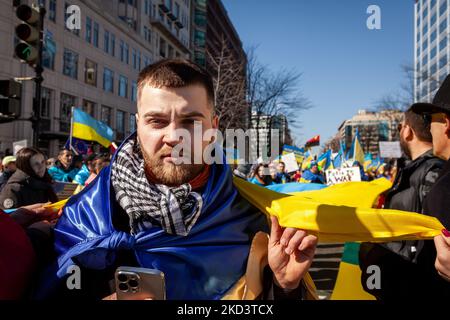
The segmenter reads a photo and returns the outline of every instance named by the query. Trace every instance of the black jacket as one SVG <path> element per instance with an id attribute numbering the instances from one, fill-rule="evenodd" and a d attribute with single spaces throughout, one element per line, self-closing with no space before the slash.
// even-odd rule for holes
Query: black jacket
<path id="1" fill-rule="evenodd" d="M 6 184 L 11 176 L 12 176 L 14 172 L 8 171 L 3 171 L 0 175 L 0 192 L 1 192 L 3 188 Z"/>
<path id="2" fill-rule="evenodd" d="M 58 199 L 50 183 L 37 178 L 30 176 L 21 170 L 17 169 L 15 173 L 11 177 L 6 184 L 0 194 L 0 207 L 2 210 L 16 208 L 37 203 L 56 202 Z"/>
<path id="3" fill-rule="evenodd" d="M 363 243 L 360 250 L 360 265 L 362 273 L 362 284 L 365 290 L 382 300 L 390 300 L 411 297 L 419 297 L 423 290 L 426 282 L 431 278 L 423 269 L 428 267 L 420 258 L 423 250 L 427 251 L 424 244 L 431 241 L 400 241 L 381 244 Z M 384 208 L 423 213 L 426 197 L 432 188 L 438 177 L 439 173 L 444 165 L 444 161 L 434 157 L 431 150 L 411 162 L 399 171 L 392 187 L 387 194 Z M 366 285 L 369 275 L 366 269 L 371 265 L 377 265 L 381 272 L 381 290 L 369 290 Z M 423 285 L 416 284 L 423 280 Z"/>

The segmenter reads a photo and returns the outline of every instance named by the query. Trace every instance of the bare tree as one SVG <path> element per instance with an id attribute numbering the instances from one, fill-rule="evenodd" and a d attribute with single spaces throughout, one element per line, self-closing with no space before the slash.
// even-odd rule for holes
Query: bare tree
<path id="1" fill-rule="evenodd" d="M 281 115 L 285 116 L 291 128 L 298 128 L 300 124 L 299 117 L 300 112 L 311 107 L 311 103 L 302 94 L 299 89 L 299 85 L 302 73 L 291 70 L 282 69 L 276 72 L 273 72 L 257 61 L 255 53 L 256 48 L 247 49 L 247 100 L 250 106 L 256 123 L 255 127 L 257 134 L 257 144 L 256 148 L 259 156 L 260 145 L 259 144 L 259 131 L 262 117 L 268 117 L 269 121 L 268 125 L 269 131 L 269 135 L 271 134 L 272 124 L 274 117 Z"/>
<path id="2" fill-rule="evenodd" d="M 247 118 L 249 106 L 246 100 L 246 79 L 245 75 L 246 69 L 246 61 L 245 57 L 236 57 L 234 53 L 230 50 L 227 42 L 223 35 L 222 36 L 218 52 L 213 52 L 207 49 L 207 63 L 210 67 L 210 71 L 212 71 L 215 99 L 215 105 L 216 113 L 219 117 L 220 129 L 223 131 L 230 128 L 241 128 L 243 129 L 248 127 L 248 120 Z"/>

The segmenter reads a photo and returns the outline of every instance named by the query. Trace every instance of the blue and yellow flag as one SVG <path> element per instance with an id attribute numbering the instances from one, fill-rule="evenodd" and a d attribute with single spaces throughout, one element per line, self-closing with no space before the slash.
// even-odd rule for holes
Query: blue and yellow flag
<path id="1" fill-rule="evenodd" d="M 113 130 L 103 122 L 96 120 L 88 114 L 77 108 L 73 108 L 73 122 L 72 135 L 73 137 L 89 141 L 95 141 L 97 142 L 106 148 L 110 146 L 113 139 Z"/>
<path id="2" fill-rule="evenodd" d="M 361 145 L 359 135 L 358 128 L 356 128 L 355 137 L 354 135 L 352 146 L 348 154 L 348 160 L 358 161 L 362 166 L 364 163 L 365 155 Z"/>
<path id="3" fill-rule="evenodd" d="M 329 150 L 324 153 L 318 158 L 317 162 L 320 168 L 325 171 L 331 168 L 329 167 L 333 165 L 331 157 L 331 150 Z"/>

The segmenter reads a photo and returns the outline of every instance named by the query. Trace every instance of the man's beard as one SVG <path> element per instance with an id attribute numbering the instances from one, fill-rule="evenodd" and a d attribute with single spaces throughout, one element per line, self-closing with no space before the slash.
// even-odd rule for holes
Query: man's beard
<path id="1" fill-rule="evenodd" d="M 170 162 L 164 162 L 162 155 L 171 154 L 172 148 L 168 147 L 164 147 L 152 156 L 149 156 L 141 146 L 141 148 L 144 160 L 145 173 L 152 178 L 156 179 L 155 183 L 163 184 L 169 186 L 178 186 L 187 183 L 193 179 L 203 171 L 205 166 L 204 164 L 181 164 L 177 165 Z"/>
<path id="2" fill-rule="evenodd" d="M 403 152 L 410 160 L 411 158 L 411 154 L 407 144 L 404 140 L 400 138 L 400 145 Z"/>

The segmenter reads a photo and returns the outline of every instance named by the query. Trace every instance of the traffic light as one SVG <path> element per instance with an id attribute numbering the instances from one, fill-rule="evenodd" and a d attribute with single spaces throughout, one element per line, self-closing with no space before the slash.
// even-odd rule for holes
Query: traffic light
<path id="1" fill-rule="evenodd" d="M 40 44 L 42 29 L 41 15 L 38 9 L 28 6 L 30 5 L 23 4 L 16 7 L 16 15 L 22 22 L 16 26 L 15 31 L 17 38 L 21 40 L 15 47 L 15 55 L 20 59 L 32 66 L 38 62 L 40 51 Z"/>
<path id="2" fill-rule="evenodd" d="M 21 110 L 21 94 L 22 88 L 21 83 L 13 80 L 0 80 L 0 123 L 8 122 L 12 121 L 16 119 L 20 116 Z"/>

